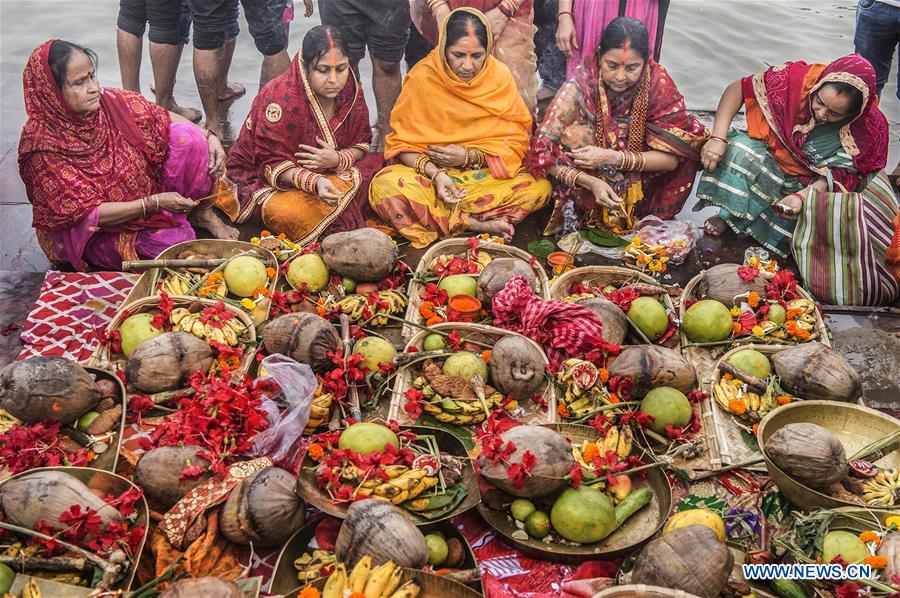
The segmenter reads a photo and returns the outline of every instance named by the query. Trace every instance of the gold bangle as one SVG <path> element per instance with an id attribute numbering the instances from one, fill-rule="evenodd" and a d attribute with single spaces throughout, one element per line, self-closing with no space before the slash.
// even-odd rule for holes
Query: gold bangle
<path id="1" fill-rule="evenodd" d="M 143 218 L 146 219 L 147 217 L 146 198 L 141 198 L 141 201 Z"/>
<path id="2" fill-rule="evenodd" d="M 446 174 L 448 172 L 446 168 L 438 168 L 433 174 L 430 178 L 431 182 L 434 184 L 435 179 L 438 175 L 442 173 Z"/>

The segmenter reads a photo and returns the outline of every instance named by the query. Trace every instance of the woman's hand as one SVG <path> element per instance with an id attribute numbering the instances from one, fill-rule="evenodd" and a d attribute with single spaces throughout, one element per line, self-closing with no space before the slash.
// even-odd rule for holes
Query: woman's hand
<path id="1" fill-rule="evenodd" d="M 558 16 L 558 25 L 556 33 L 556 44 L 560 50 L 564 53 L 567 58 L 572 56 L 574 50 L 579 50 L 573 16 L 567 14 L 562 14 Z"/>
<path id="2" fill-rule="evenodd" d="M 200 203 L 185 197 L 176 192 L 166 192 L 147 199 L 147 207 L 154 209 L 157 207 L 157 199 L 160 210 L 165 210 L 174 213 L 188 213 Z"/>
<path id="3" fill-rule="evenodd" d="M 298 145 L 299 151 L 294 154 L 297 159 L 297 164 L 308 169 L 317 171 L 334 170 L 339 164 L 339 157 L 337 151 L 332 145 L 317 137 L 316 140 L 320 147 L 314 147 L 302 144 Z"/>
<path id="4" fill-rule="evenodd" d="M 215 176 L 219 176 L 224 173 L 226 154 L 221 142 L 217 136 L 210 134 L 208 138 L 209 162 L 209 174 Z"/>
<path id="5" fill-rule="evenodd" d="M 431 160 L 440 167 L 445 168 L 456 167 L 460 167 L 464 165 L 466 160 L 466 152 L 465 148 L 459 145 L 452 144 L 448 145 L 429 145 L 426 153 Z"/>
<path id="6" fill-rule="evenodd" d="M 710 172 L 714 172 L 725 152 L 728 144 L 719 139 L 709 139 L 704 145 L 701 150 L 701 162 L 705 170 Z"/>
<path id="7" fill-rule="evenodd" d="M 591 191 L 597 204 L 610 209 L 621 208 L 621 200 L 608 183 L 599 178 L 582 174 L 579 178 L 579 182 L 585 177 L 587 180 L 584 186 Z"/>
<path id="8" fill-rule="evenodd" d="M 437 197 L 448 204 L 456 204 L 463 200 L 465 196 L 464 191 L 456 186 L 450 177 L 445 172 L 441 172 L 434 177 L 433 184 Z"/>
<path id="9" fill-rule="evenodd" d="M 330 180 L 323 176 L 316 182 L 316 191 L 319 198 L 329 205 L 335 205 L 342 194 L 333 184 Z"/>
<path id="10" fill-rule="evenodd" d="M 584 146 L 567 153 L 574 161 L 577 166 L 584 169 L 596 169 L 606 165 L 619 165 L 622 161 L 622 155 L 619 151 L 596 147 L 597 146 Z"/>
<path id="11" fill-rule="evenodd" d="M 803 203 L 803 196 L 799 193 L 795 193 L 787 196 L 772 205 L 774 211 L 782 216 L 789 218 L 796 218 L 800 213 Z"/>
<path id="12" fill-rule="evenodd" d="M 498 39 L 502 33 L 509 19 L 509 18 L 500 11 L 499 8 L 494 8 L 486 12 L 485 15 L 489 22 L 490 23 L 494 42 Z"/>

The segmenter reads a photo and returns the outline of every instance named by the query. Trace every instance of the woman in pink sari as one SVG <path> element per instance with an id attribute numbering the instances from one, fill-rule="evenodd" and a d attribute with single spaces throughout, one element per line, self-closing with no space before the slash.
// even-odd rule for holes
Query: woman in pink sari
<path id="1" fill-rule="evenodd" d="M 223 168 L 225 157 L 220 141 L 178 115 L 172 114 L 135 93 L 111 88 L 101 89 L 95 77 L 96 54 L 80 46 L 59 40 L 49 40 L 33 51 L 24 70 L 24 95 L 28 119 L 21 134 L 18 155 L 20 173 L 33 209 L 33 223 L 39 243 L 52 262 L 67 262 L 77 270 L 100 269 L 121 270 L 122 261 L 156 257 L 162 250 L 174 244 L 196 238 L 187 216 L 219 238 L 237 238 L 237 230 L 225 224 L 212 210 L 212 201 L 197 202 L 211 194 L 214 178 Z"/>

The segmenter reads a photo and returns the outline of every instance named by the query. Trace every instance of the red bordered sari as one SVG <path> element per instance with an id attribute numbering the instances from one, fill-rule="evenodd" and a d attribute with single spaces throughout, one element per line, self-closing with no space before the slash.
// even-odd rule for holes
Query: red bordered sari
<path id="1" fill-rule="evenodd" d="M 317 138 L 321 138 L 338 149 L 358 148 L 368 152 L 372 136 L 367 109 L 362 89 L 352 72 L 347 82 L 335 100 L 335 115 L 328 120 L 307 81 L 306 68 L 298 52 L 293 60 L 290 69 L 266 85 L 255 98 L 237 141 L 230 151 L 227 163 L 228 178 L 238 184 L 238 198 L 218 205 L 234 222 L 242 223 L 252 219 L 275 233 L 285 232 L 296 242 L 305 244 L 313 241 L 324 233 L 356 229 L 365 226 L 364 214 L 370 181 L 383 162 L 381 154 L 368 154 L 351 168 L 341 173 L 323 172 L 343 194 L 334 206 L 327 204 L 316 196 L 294 189 L 285 188 L 278 183 L 278 177 L 287 170 L 296 166 L 294 154 L 300 144 L 318 147 Z"/>
<path id="2" fill-rule="evenodd" d="M 679 213 L 689 194 L 698 167 L 699 151 L 708 136 L 706 129 L 697 119 L 687 113 L 683 98 L 666 70 L 650 58 L 637 85 L 618 95 L 605 88 L 600 75 L 599 59 L 595 51 L 577 70 L 574 78 L 566 82 L 557 93 L 538 132 L 532 139 L 527 161 L 530 172 L 536 177 L 544 176 L 551 165 L 574 167 L 574 162 L 564 151 L 588 145 L 617 150 L 638 151 L 659 150 L 679 157 L 679 165 L 674 171 L 655 173 L 617 173 L 605 179 L 625 197 L 625 213 L 629 226 L 639 217 L 651 214 L 667 220 Z M 625 228 L 604 209 L 597 212 L 594 196 L 585 188 L 556 185 L 554 191 L 556 204 L 545 234 L 561 231 L 570 232 L 577 226 Z M 563 217 L 568 205 L 574 208 L 577 223 Z"/>

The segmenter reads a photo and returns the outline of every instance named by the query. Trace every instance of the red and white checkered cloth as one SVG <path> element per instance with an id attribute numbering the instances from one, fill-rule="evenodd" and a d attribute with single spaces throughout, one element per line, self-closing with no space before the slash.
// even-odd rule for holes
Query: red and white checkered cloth
<path id="1" fill-rule="evenodd" d="M 137 280 L 137 276 L 118 272 L 69 273 L 56 271 L 48 271 L 43 282 L 39 296 L 23 327 L 21 338 L 25 346 L 17 359 L 23 359 L 36 356 L 62 356 L 80 362 L 88 359 L 97 347 L 96 330 L 107 325 L 131 290 Z"/>
<path id="2" fill-rule="evenodd" d="M 569 357 L 581 356 L 597 347 L 602 341 L 602 322 L 596 314 L 586 307 L 573 303 L 556 300 L 544 301 L 533 294 L 530 286 L 524 277 L 516 276 L 509 281 L 503 289 L 495 295 L 492 302 L 493 324 L 498 327 L 510 330 L 530 338 L 542 346 L 554 371 Z"/>

